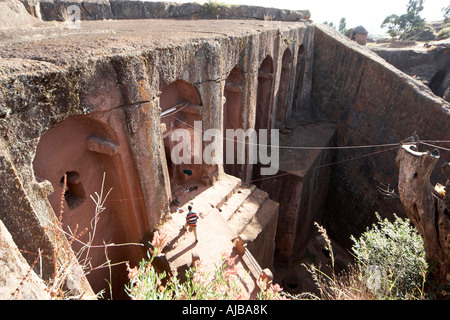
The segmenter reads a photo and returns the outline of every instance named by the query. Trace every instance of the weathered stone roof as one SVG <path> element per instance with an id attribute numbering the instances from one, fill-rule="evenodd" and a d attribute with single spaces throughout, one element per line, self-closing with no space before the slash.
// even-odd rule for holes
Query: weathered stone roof
<path id="1" fill-rule="evenodd" d="M 138 52 L 149 51 L 159 48 L 173 47 L 207 40 L 255 34 L 270 30 L 278 31 L 278 30 L 294 28 L 309 22 L 294 22 L 243 20 L 180 20 L 158 19 L 143 19 L 139 20 L 125 20 L 81 21 L 80 29 L 69 28 L 67 24 L 62 22 L 40 22 L 31 27 L 0 29 L 0 73 L 4 76 L 8 74 L 36 72 L 42 70 L 66 68 L 87 59 Z"/>

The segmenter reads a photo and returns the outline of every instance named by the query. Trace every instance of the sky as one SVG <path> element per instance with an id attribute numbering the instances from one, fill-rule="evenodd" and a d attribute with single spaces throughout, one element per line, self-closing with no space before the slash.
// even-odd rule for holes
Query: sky
<path id="1" fill-rule="evenodd" d="M 346 18 L 347 28 L 353 28 L 361 24 L 368 31 L 370 35 L 385 35 L 386 29 L 379 28 L 381 24 L 386 17 L 394 13 L 400 15 L 406 12 L 406 8 L 409 0 L 308 0 L 301 0 L 297 1 L 289 0 L 218 0 L 219 3 L 252 5 L 285 9 L 304 10 L 310 10 L 311 14 L 311 19 L 315 22 L 322 23 L 326 21 L 331 22 L 338 26 L 339 22 L 342 17 Z M 434 21 L 443 20 L 442 8 L 450 5 L 450 0 L 424 0 L 424 9 L 420 15 L 428 21 Z M 194 2 L 203 3 L 207 1 L 199 0 L 171 0 L 175 2 Z"/>

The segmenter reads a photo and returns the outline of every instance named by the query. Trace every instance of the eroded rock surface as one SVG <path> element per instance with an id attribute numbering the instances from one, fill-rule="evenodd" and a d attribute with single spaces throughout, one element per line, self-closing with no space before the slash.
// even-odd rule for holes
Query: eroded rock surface
<path id="1" fill-rule="evenodd" d="M 5 226 L 0 219 L 0 300 L 12 300 L 16 299 L 25 300 L 45 300 L 50 299 L 50 294 L 45 291 L 46 287 L 41 278 L 38 277 L 31 267 L 22 256 L 19 250 Z M 39 256 L 36 256 L 35 258 L 37 265 L 39 262 Z"/>

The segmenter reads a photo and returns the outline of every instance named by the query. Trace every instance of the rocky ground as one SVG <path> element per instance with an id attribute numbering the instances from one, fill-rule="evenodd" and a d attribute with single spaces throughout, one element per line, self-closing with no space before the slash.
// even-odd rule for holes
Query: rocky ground
<path id="1" fill-rule="evenodd" d="M 397 68 L 418 80 L 422 81 L 425 85 L 429 86 L 433 93 L 450 102 L 450 39 L 445 39 L 436 41 L 398 41 L 390 42 L 370 43 L 368 47 Z"/>

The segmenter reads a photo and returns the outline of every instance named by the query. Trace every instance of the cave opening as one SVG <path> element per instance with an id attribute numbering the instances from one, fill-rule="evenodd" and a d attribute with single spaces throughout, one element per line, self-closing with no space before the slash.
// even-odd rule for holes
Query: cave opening
<path id="1" fill-rule="evenodd" d="M 436 95 L 443 98 L 446 88 L 442 85 L 445 79 L 447 74 L 447 70 L 443 69 L 445 70 L 441 70 L 437 71 L 431 79 L 428 85 L 432 92 Z"/>

